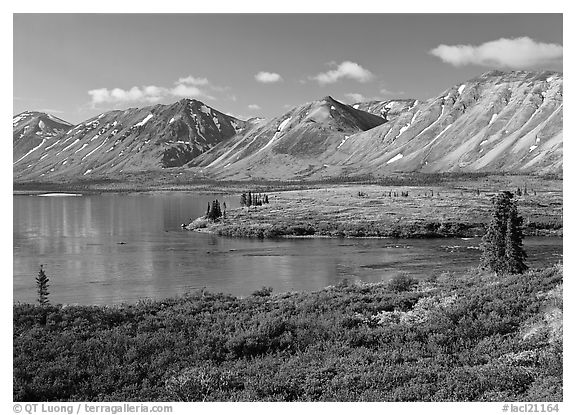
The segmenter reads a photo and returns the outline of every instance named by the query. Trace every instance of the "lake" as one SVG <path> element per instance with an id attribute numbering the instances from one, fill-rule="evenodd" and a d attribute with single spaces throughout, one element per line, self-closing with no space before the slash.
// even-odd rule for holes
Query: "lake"
<path id="1" fill-rule="evenodd" d="M 52 303 L 113 304 L 136 301 L 143 298 L 165 298 L 205 287 L 211 291 L 245 296 L 264 286 L 272 287 L 275 292 L 316 290 L 345 280 L 371 282 L 387 280 L 400 273 L 407 273 L 418 278 L 445 271 L 461 271 L 478 264 L 480 253 L 478 247 L 480 239 L 332 239 L 326 238 L 262 240 L 228 238 L 182 230 L 180 225 L 205 213 L 208 202 L 217 198 L 230 208 L 239 207 L 238 196 L 211 195 L 188 192 L 152 192 L 148 193 L 60 196 L 13 195 L 13 293 L 15 302 L 33 302 L 36 298 L 35 278 L 41 263 L 50 279 L 50 299 Z M 526 238 L 524 242 L 528 255 L 528 265 L 532 267 L 552 265 L 562 259 L 562 238 Z"/>

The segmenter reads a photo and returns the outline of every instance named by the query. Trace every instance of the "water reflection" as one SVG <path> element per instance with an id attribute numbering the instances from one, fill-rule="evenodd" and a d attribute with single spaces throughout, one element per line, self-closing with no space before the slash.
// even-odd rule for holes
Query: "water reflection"
<path id="1" fill-rule="evenodd" d="M 272 286 L 275 292 L 293 290 L 312 290 L 336 283 L 345 278 L 354 281 L 379 281 L 405 271 L 420 277 L 437 271 L 466 269 L 479 261 L 478 240 L 412 240 L 408 241 L 313 239 L 269 241 L 225 238 L 180 230 L 180 224 L 205 212 L 207 203 L 217 197 L 231 207 L 237 207 L 237 198 L 189 193 L 150 193 L 146 194 L 109 194 L 78 197 L 57 197 L 14 196 L 14 301 L 35 301 L 34 280 L 40 264 L 44 264 L 50 279 L 51 302 L 93 304 L 109 304 L 135 300 L 145 297 L 161 298 L 204 287 L 211 290 L 246 295 L 263 286 Z M 562 256 L 562 239 L 538 239 L 526 240 L 531 265 L 543 265 L 557 262 Z"/>

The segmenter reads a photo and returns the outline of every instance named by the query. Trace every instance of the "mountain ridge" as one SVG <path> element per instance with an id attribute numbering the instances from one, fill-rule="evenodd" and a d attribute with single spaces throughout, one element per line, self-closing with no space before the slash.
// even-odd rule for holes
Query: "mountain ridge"
<path id="1" fill-rule="evenodd" d="M 181 166 L 221 141 L 230 138 L 250 126 L 246 122 L 224 114 L 196 100 L 184 99 L 168 105 L 161 104 L 140 108 L 129 108 L 125 110 L 113 110 L 104 112 L 56 134 L 47 137 L 22 158 L 15 158 L 14 166 L 15 176 L 19 178 L 50 177 L 96 174 L 107 174 L 111 172 L 132 171 Z"/>
<path id="2" fill-rule="evenodd" d="M 355 175 L 384 175 L 396 172 L 489 172 L 562 173 L 563 73 L 553 71 L 489 71 L 471 79 L 455 84 L 437 96 L 427 100 L 403 99 L 361 102 L 347 105 L 329 96 L 297 106 L 270 120 L 255 118 L 244 121 L 225 114 L 197 100 L 183 99 L 171 104 L 159 104 L 146 107 L 107 111 L 74 126 L 50 114 L 28 111 L 13 116 L 13 172 L 18 180 L 48 179 L 90 175 L 101 176 L 116 172 L 184 167 L 216 179 L 315 179 Z"/>

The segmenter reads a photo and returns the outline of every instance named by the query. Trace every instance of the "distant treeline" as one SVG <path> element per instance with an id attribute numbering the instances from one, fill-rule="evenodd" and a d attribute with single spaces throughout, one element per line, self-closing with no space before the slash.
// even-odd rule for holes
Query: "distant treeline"
<path id="1" fill-rule="evenodd" d="M 269 203 L 269 199 L 267 194 L 255 193 L 249 191 L 246 193 L 242 193 L 240 199 L 240 205 L 248 207 L 253 206 L 261 206 Z"/>
<path id="2" fill-rule="evenodd" d="M 374 184 L 386 186 L 403 186 L 436 185 L 452 181 L 463 180 L 473 180 L 491 176 L 508 177 L 528 176 L 544 180 L 562 180 L 562 174 L 548 174 L 533 176 L 517 173 L 479 172 L 413 173 L 392 173 L 383 177 L 379 177 L 372 175 L 343 175 L 336 177 L 314 180 L 297 179 L 293 180 L 273 180 L 257 178 L 253 178 L 248 181 L 230 180 L 218 180 L 184 171 L 176 173 L 163 170 L 154 171 L 114 173 L 100 177 L 84 178 L 51 182 L 45 181 L 23 181 L 16 179 L 13 185 L 14 190 L 35 190 L 40 189 L 51 190 L 64 189 L 71 190 L 75 189 L 79 190 L 88 189 L 92 186 L 99 186 L 116 185 L 121 188 L 132 189 L 134 185 L 143 186 L 147 185 L 152 187 L 172 184 L 177 185 L 197 185 L 243 187 L 248 183 L 253 184 L 260 191 L 267 191 L 287 189 L 299 189 L 330 184 Z"/>

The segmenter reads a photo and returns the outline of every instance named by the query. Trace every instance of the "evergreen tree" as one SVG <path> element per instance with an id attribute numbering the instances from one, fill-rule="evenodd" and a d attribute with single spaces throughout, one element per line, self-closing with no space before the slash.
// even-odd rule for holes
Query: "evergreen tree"
<path id="1" fill-rule="evenodd" d="M 40 268 L 38 276 L 36 278 L 36 283 L 37 287 L 38 297 L 37 301 L 38 301 L 40 305 L 47 305 L 49 302 L 48 298 L 49 292 L 48 290 L 49 284 L 48 285 L 49 279 L 44 272 L 42 264 Z"/>
<path id="2" fill-rule="evenodd" d="M 214 200 L 212 203 L 211 208 L 207 216 L 210 220 L 214 221 L 221 217 L 222 213 L 219 202 L 218 200 Z"/>
<path id="3" fill-rule="evenodd" d="M 207 217 L 207 219 L 210 215 L 211 210 L 211 206 L 210 202 L 208 202 L 207 209 L 205 217 Z"/>
<path id="4" fill-rule="evenodd" d="M 247 205 L 248 207 L 252 206 L 253 202 L 252 194 L 250 191 L 248 192 Z"/>
<path id="5" fill-rule="evenodd" d="M 240 200 L 241 207 L 242 206 L 246 206 L 247 204 L 247 198 L 246 193 L 242 193 Z"/>
<path id="6" fill-rule="evenodd" d="M 526 255 L 522 245 L 522 227 L 523 221 L 522 217 L 518 215 L 516 202 L 513 199 L 513 195 L 510 191 L 505 191 L 492 198 L 493 210 L 491 221 L 488 226 L 487 231 L 482 240 L 481 247 L 482 252 L 481 267 L 500 274 L 507 272 L 512 273 L 523 273 L 527 268 L 524 262 Z"/>
<path id="7" fill-rule="evenodd" d="M 506 224 L 506 238 L 505 255 L 506 271 L 513 274 L 522 273 L 528 269 L 528 268 L 524 261 L 525 261 L 527 256 L 523 246 L 523 234 L 522 230 L 523 222 L 523 218 L 518 215 L 516 201 L 512 201 Z"/>

